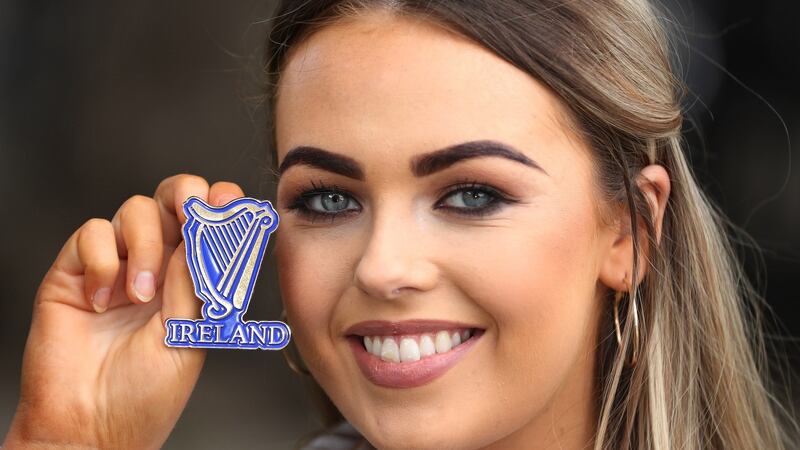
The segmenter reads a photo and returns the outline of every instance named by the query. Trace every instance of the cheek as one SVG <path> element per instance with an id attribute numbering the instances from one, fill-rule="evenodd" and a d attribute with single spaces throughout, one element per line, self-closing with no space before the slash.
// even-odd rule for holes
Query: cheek
<path id="1" fill-rule="evenodd" d="M 343 292 L 351 284 L 352 270 L 342 263 L 350 245 L 345 240 L 327 236 L 316 231 L 305 233 L 304 230 L 294 229 L 281 235 L 280 230 L 276 237 L 276 260 L 282 299 L 293 333 L 292 337 L 308 365 L 319 359 L 319 355 L 329 350 L 332 333 L 331 326 L 333 313 Z"/>
<path id="2" fill-rule="evenodd" d="M 510 226 L 489 228 L 482 236 L 473 234 L 471 239 L 448 243 L 449 252 L 457 251 L 449 265 L 454 279 L 493 322 L 496 339 L 493 363 L 496 371 L 514 387 L 507 392 L 509 397 L 527 391 L 530 397 L 545 401 L 549 393 L 568 376 L 567 372 L 594 341 L 594 324 L 597 318 L 595 292 L 598 273 L 593 220 L 581 212 L 583 205 L 573 203 L 568 210 L 552 205 L 532 206 Z M 530 383 L 532 373 L 538 379 L 538 383 Z"/>

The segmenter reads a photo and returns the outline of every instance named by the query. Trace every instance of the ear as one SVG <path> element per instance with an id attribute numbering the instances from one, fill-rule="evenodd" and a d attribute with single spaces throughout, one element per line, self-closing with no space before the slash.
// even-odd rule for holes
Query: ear
<path id="1" fill-rule="evenodd" d="M 620 214 L 615 222 L 617 225 L 612 234 L 608 251 L 600 266 L 600 281 L 610 288 L 619 291 L 628 291 L 631 283 L 631 273 L 633 261 L 633 241 L 630 229 L 630 220 L 628 208 L 619 208 Z M 637 185 L 647 200 L 655 229 L 657 242 L 660 242 L 664 214 L 671 187 L 669 175 L 664 167 L 659 165 L 649 165 L 642 170 L 636 180 Z M 637 282 L 643 278 L 647 270 L 646 257 L 649 251 L 648 247 L 646 226 L 640 219 L 637 224 L 639 241 L 643 251 L 637 276 Z"/>

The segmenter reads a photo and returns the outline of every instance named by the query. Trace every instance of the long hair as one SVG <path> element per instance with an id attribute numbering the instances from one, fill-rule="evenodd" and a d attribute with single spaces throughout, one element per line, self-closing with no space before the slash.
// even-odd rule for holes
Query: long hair
<path id="1" fill-rule="evenodd" d="M 279 3 L 267 42 L 266 69 L 273 163 L 277 163 L 274 141 L 274 105 L 281 73 L 291 49 L 325 25 L 378 9 L 401 16 L 419 17 L 474 41 L 546 85 L 567 106 L 575 129 L 592 147 L 597 187 L 610 204 L 628 212 L 630 224 L 644 223 L 644 237 L 631 226 L 634 251 L 630 274 L 638 274 L 640 264 L 648 264 L 647 276 L 633 285 L 622 312 L 623 328 L 621 346 L 614 337 L 613 323 L 606 317 L 598 340 L 600 376 L 595 449 L 782 449 L 791 445 L 788 429 L 795 422 L 772 394 L 760 311 L 765 305 L 747 280 L 728 235 L 729 223 L 700 189 L 683 151 L 681 101 L 684 90 L 671 65 L 671 39 L 657 9 L 646 0 L 495 0 L 290 0 Z M 650 164 L 660 164 L 668 171 L 672 187 L 658 242 L 648 203 L 634 181 L 640 170 Z M 634 341 L 632 302 L 638 302 L 640 340 Z M 631 369 L 625 364 L 635 345 L 638 350 L 638 363 Z M 342 418 L 333 411 L 331 420 Z"/>

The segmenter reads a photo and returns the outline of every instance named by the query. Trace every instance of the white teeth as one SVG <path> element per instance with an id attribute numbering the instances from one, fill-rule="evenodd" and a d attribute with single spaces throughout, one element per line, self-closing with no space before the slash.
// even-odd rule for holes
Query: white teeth
<path id="1" fill-rule="evenodd" d="M 404 362 L 409 361 L 418 361 L 421 357 L 420 352 L 420 348 L 415 340 L 411 338 L 406 337 L 401 339 L 399 352 L 400 354 L 400 360 Z"/>
<path id="2" fill-rule="evenodd" d="M 433 340 L 430 335 L 424 334 L 420 339 L 419 347 L 421 356 L 424 357 L 432 355 L 436 353 L 435 346 Z"/>
<path id="3" fill-rule="evenodd" d="M 434 355 L 448 352 L 470 338 L 473 334 L 471 329 L 465 330 L 442 330 L 434 334 L 426 333 L 416 335 L 396 336 L 363 336 L 363 347 L 371 354 L 386 361 L 398 362 L 413 362 Z"/>
<path id="4" fill-rule="evenodd" d="M 435 337 L 435 348 L 437 353 L 444 353 L 448 351 L 452 348 L 452 342 L 448 332 L 446 331 L 439 331 Z"/>
<path id="5" fill-rule="evenodd" d="M 373 337 L 371 352 L 374 355 L 380 357 L 382 345 L 381 344 L 381 338 L 376 336 L 377 337 Z"/>
<path id="6" fill-rule="evenodd" d="M 369 352 L 373 351 L 372 350 L 372 338 L 368 336 L 364 336 L 364 343 L 365 349 Z"/>
<path id="7" fill-rule="evenodd" d="M 386 361 L 400 362 L 398 345 L 392 337 L 386 337 L 381 347 L 380 358 Z"/>

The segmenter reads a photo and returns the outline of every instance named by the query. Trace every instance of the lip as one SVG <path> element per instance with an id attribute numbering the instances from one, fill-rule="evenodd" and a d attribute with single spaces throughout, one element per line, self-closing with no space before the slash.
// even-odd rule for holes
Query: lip
<path id="1" fill-rule="evenodd" d="M 429 383 L 442 376 L 464 358 L 484 334 L 484 329 L 464 324 L 446 321 L 415 320 L 403 322 L 371 321 L 359 323 L 348 329 L 347 341 L 353 352 L 356 361 L 363 375 L 375 385 L 391 388 L 409 388 L 418 387 Z M 363 336 L 379 335 L 381 336 L 407 334 L 415 334 L 457 328 L 473 328 L 474 332 L 470 338 L 446 353 L 432 355 L 413 362 L 403 362 L 397 363 L 384 360 L 366 351 L 363 345 Z"/>
<path id="2" fill-rule="evenodd" d="M 421 319 L 417 319 L 398 322 L 379 320 L 375 320 L 360 322 L 348 328 L 344 333 L 346 335 L 370 336 L 381 336 L 411 334 L 418 334 L 422 333 L 461 328 L 482 328 L 477 325 L 443 320 Z"/>

